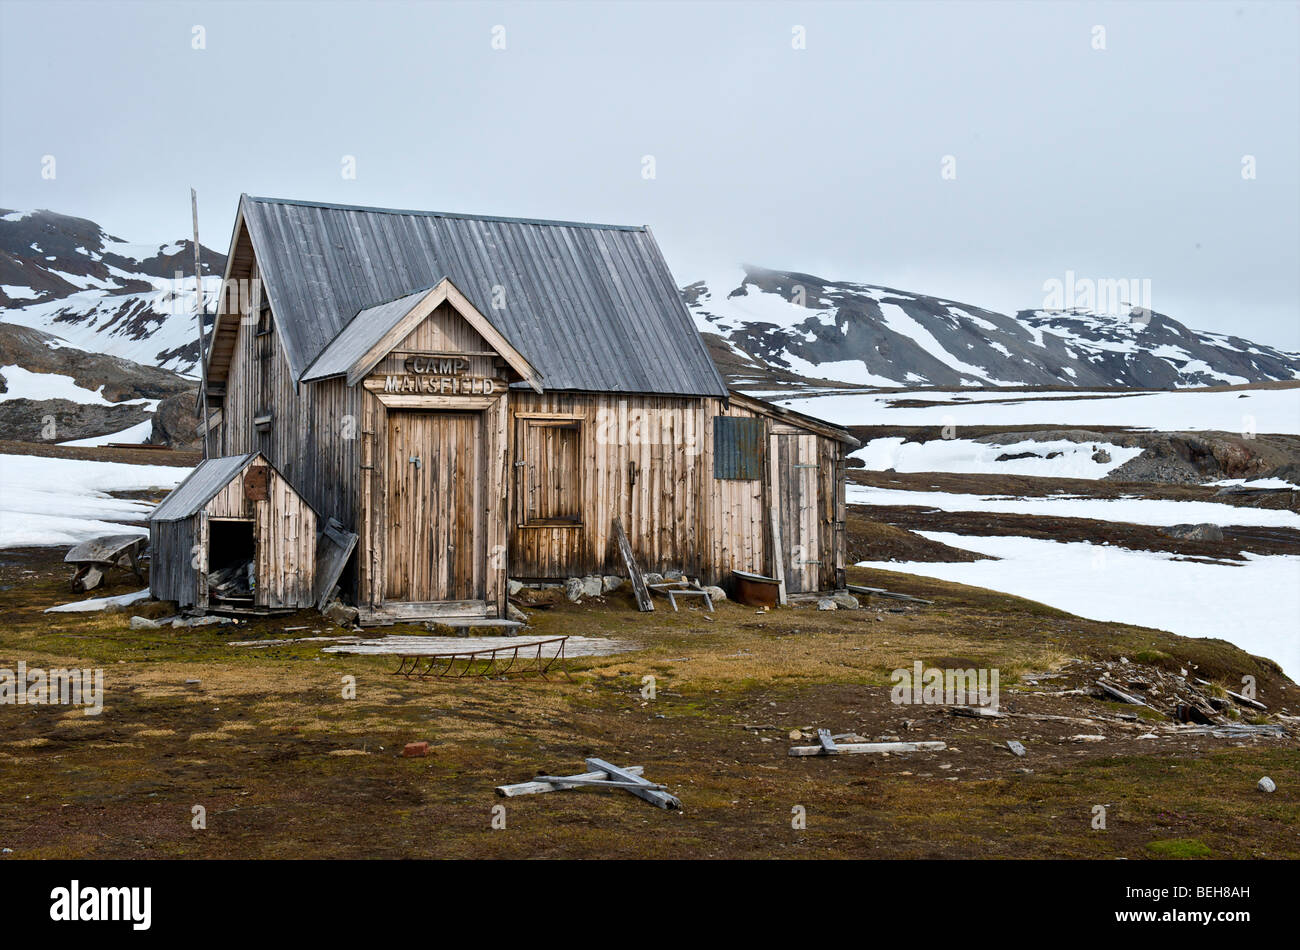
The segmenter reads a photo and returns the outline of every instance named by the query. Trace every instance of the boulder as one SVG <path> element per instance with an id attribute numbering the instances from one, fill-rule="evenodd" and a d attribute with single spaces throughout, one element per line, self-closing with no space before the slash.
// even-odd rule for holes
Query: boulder
<path id="1" fill-rule="evenodd" d="M 582 578 L 582 592 L 584 596 L 593 597 L 598 597 L 604 592 L 603 583 L 603 578 L 599 575 L 588 575 Z"/>
<path id="2" fill-rule="evenodd" d="M 716 604 L 727 600 L 727 596 L 725 592 L 721 587 L 715 586 L 706 586 L 704 589 L 709 596 L 712 602 Z"/>
<path id="3" fill-rule="evenodd" d="M 334 600 L 327 607 L 323 613 L 325 617 L 341 626 L 348 627 L 355 625 L 359 620 L 359 612 L 356 608 Z"/>
<path id="4" fill-rule="evenodd" d="M 1095 462 L 1102 464 L 1112 463 L 1112 457 L 1108 451 L 1094 447 L 1096 449 L 1091 456 L 1091 459 Z"/>
<path id="5" fill-rule="evenodd" d="M 1203 541 L 1223 541 L 1223 531 L 1219 526 L 1209 523 L 1200 524 L 1180 524 L 1162 528 L 1161 532 L 1168 536 L 1181 539 Z"/>
<path id="6" fill-rule="evenodd" d="M 837 604 L 830 598 L 820 598 L 817 603 L 817 609 L 820 611 L 831 611 L 837 609 Z"/>
<path id="7" fill-rule="evenodd" d="M 664 576 L 658 573 L 652 572 L 643 573 L 643 581 L 647 586 L 652 585 L 664 583 Z"/>
<path id="8" fill-rule="evenodd" d="M 529 615 L 514 605 L 507 602 L 506 611 L 506 619 L 527 624 L 529 620 Z"/>
<path id="9" fill-rule="evenodd" d="M 584 593 L 584 584 L 582 578 L 570 577 L 564 583 L 565 596 L 572 602 L 576 602 L 580 601 Z"/>
<path id="10" fill-rule="evenodd" d="M 508 596 L 517 596 L 522 590 L 524 586 L 522 582 L 511 579 L 510 578 L 507 583 Z"/>
<path id="11" fill-rule="evenodd" d="M 830 598 L 835 604 L 838 609 L 856 610 L 860 608 L 860 603 L 856 597 L 846 591 L 837 591 L 832 594 Z"/>
<path id="12" fill-rule="evenodd" d="M 130 629 L 155 629 L 160 628 L 161 624 L 151 619 L 137 615 L 130 618 Z"/>
<path id="13" fill-rule="evenodd" d="M 624 584 L 624 578 L 614 575 L 604 575 L 602 579 L 602 592 L 606 593 L 617 590 Z"/>
<path id="14" fill-rule="evenodd" d="M 1276 790 L 1276 784 L 1270 777 L 1266 776 L 1261 778 L 1257 784 L 1257 788 L 1262 792 L 1271 793 Z"/>

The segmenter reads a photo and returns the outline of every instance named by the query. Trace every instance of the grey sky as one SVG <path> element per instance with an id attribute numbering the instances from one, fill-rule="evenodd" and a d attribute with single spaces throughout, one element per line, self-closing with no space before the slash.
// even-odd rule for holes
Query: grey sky
<path id="1" fill-rule="evenodd" d="M 1004 311 L 1040 305 L 1051 278 L 1151 279 L 1151 305 L 1199 329 L 1231 332 L 1300 350 L 1300 11 L 1295 3 L 1023 3 L 793 4 L 81 3 L 0 1 L 0 205 L 23 209 L 41 207 L 90 218 L 129 241 L 171 241 L 189 231 L 188 187 L 199 188 L 204 243 L 225 249 L 239 192 L 337 202 L 651 225 L 679 281 L 686 282 L 741 261 L 947 296 Z M 41 180 L 41 158 L 56 157 L 57 178 Z M 944 155 L 956 158 L 956 180 L 940 177 Z M 1244 155 L 1256 157 L 1257 179 L 1242 179 Z M 206 50 L 191 48 L 194 25 L 206 30 Z M 795 25 L 806 28 L 806 49 L 791 48 Z M 340 174 L 347 155 L 356 157 L 355 181 Z M 1093 49 L 1094 26 L 1105 27 L 1105 51 Z M 505 26 L 505 50 L 492 49 L 496 25 Z M 645 155 L 654 156 L 655 178 L 641 175 Z"/>

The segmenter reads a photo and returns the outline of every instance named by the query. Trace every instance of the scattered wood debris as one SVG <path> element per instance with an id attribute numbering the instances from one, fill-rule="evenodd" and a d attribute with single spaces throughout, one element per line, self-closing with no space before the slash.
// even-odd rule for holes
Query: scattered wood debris
<path id="1" fill-rule="evenodd" d="M 643 766 L 618 767 L 598 758 L 586 758 L 585 763 L 590 771 L 580 774 L 568 776 L 539 776 L 528 782 L 496 787 L 496 793 L 503 797 L 512 797 L 578 788 L 607 788 L 624 790 L 637 797 L 666 810 L 681 810 L 681 801 L 666 791 L 666 786 L 650 782 L 642 777 Z"/>

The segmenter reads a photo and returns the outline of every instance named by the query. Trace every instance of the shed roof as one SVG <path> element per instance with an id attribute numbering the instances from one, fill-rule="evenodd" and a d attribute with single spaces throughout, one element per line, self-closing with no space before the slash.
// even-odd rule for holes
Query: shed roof
<path id="1" fill-rule="evenodd" d="M 255 452 L 241 455 L 207 459 L 195 468 L 151 513 L 149 520 L 162 522 L 184 520 L 199 511 L 253 459 L 259 454 Z"/>
<path id="2" fill-rule="evenodd" d="M 248 229 L 291 370 L 297 379 L 359 312 L 408 296 L 446 276 L 500 331 L 545 379 L 547 389 L 723 396 L 727 392 L 648 228 L 347 206 L 246 196 L 241 197 L 241 216 Z"/>

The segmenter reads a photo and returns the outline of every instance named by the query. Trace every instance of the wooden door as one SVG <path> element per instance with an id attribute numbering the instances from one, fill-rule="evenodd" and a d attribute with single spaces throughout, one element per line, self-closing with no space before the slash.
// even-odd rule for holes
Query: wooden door
<path id="1" fill-rule="evenodd" d="M 485 598 L 485 531 L 483 498 L 482 413 L 395 411 L 389 413 L 387 468 L 388 493 L 385 562 L 385 600 L 414 603 L 479 600 Z"/>
<path id="2" fill-rule="evenodd" d="M 793 593 L 816 591 L 820 589 L 821 563 L 819 487 L 822 481 L 818 459 L 818 441 L 815 435 L 791 434 L 773 435 L 779 482 L 778 497 L 782 557 L 787 591 Z"/>

